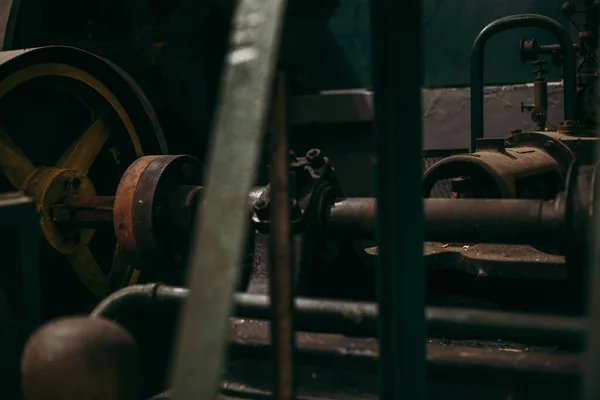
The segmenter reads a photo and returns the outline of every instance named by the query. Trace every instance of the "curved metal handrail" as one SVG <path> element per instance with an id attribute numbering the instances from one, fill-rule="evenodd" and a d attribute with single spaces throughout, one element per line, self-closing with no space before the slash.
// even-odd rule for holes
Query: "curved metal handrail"
<path id="1" fill-rule="evenodd" d="M 575 49 L 567 30 L 557 21 L 546 16 L 534 14 L 519 14 L 499 19 L 487 25 L 479 34 L 473 44 L 471 52 L 471 70 L 470 74 L 471 100 L 471 151 L 475 150 L 476 140 L 484 137 L 484 120 L 483 101 L 484 95 L 483 91 L 484 55 L 485 46 L 490 38 L 501 32 L 514 28 L 529 27 L 542 28 L 552 33 L 559 42 L 563 57 L 564 101 L 564 120 L 576 120 L 576 70 Z"/>

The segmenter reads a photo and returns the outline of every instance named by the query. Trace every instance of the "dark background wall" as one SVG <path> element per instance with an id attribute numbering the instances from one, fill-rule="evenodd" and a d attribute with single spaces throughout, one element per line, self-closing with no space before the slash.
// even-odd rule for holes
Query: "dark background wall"
<path id="1" fill-rule="evenodd" d="M 566 22 L 559 11 L 564 0 L 422 0 L 425 17 L 424 73 L 423 108 L 423 143 L 425 149 L 451 149 L 468 147 L 470 133 L 469 90 L 463 87 L 468 85 L 470 48 L 475 38 L 482 28 L 495 19 L 518 13 L 535 13 L 550 16 L 566 26 Z M 371 87 L 371 58 L 369 0 L 320 0 L 317 9 L 323 14 L 316 16 L 312 13 L 295 15 L 292 32 L 284 43 L 284 52 L 289 52 L 300 86 L 308 80 L 312 91 Z M 314 123 L 306 122 L 294 127 L 292 136 L 293 148 L 301 153 L 313 147 L 321 147 L 336 165 L 348 195 L 368 196 L 373 194 L 373 162 L 371 126 L 367 121 L 359 124 L 318 124 L 315 117 Z M 553 38 L 543 31 L 522 29 L 503 33 L 490 41 L 486 53 L 486 83 L 490 85 L 507 85 L 532 82 L 532 66 L 519 63 L 519 40 L 534 36 L 542 43 L 554 43 Z M 527 114 L 521 114 L 520 102 L 531 103 L 533 90 L 529 87 L 521 85 L 489 87 L 485 99 L 485 134 L 489 137 L 505 137 L 514 129 L 535 127 Z M 562 88 L 556 85 L 551 91 L 550 122 L 560 123 L 562 116 Z M 335 107 L 325 109 L 316 103 L 309 107 L 304 103 L 302 113 L 305 120 L 311 118 L 304 115 L 311 112 L 329 117 L 338 113 Z M 0 39 L 3 33 L 11 0 L 0 0 Z M 370 106 L 362 110 L 347 110 L 347 101 L 343 108 L 352 116 L 370 114 Z M 549 81 L 561 79 L 559 69 L 550 65 Z M 397 15 L 398 23 L 413 23 L 414 17 L 410 15 Z M 290 5 L 297 5 L 307 0 L 290 1 Z M 364 101 L 352 102 L 356 106 L 370 102 Z M 398 132 L 407 135 L 414 132 Z"/>
<path id="2" fill-rule="evenodd" d="M 564 0 L 423 0 L 425 34 L 424 58 L 425 62 L 424 81 L 426 87 L 464 86 L 468 84 L 470 47 L 478 32 L 488 23 L 500 17 L 518 13 L 535 13 L 547 15 L 566 25 L 566 20 L 560 13 L 560 7 Z M 310 42 L 297 58 L 302 58 L 307 64 L 318 65 L 314 73 L 318 88 L 322 90 L 346 88 L 367 88 L 371 87 L 369 0 L 339 0 L 331 15 L 328 6 L 319 5 L 328 20 L 324 35 Z M 546 32 L 526 29 L 502 34 L 491 41 L 488 48 L 486 81 L 490 84 L 503 84 L 527 82 L 531 80 L 531 68 L 521 65 L 518 61 L 519 38 L 535 36 L 546 44 L 554 41 Z M 304 38 L 310 37 L 310 33 L 320 22 L 314 17 L 303 17 L 297 35 Z M 0 44 L 2 38 L 11 0 L 0 0 Z M 397 15 L 398 23 L 410 23 L 414 17 L 410 15 Z"/>
<path id="3" fill-rule="evenodd" d="M 471 46 L 478 33 L 489 23 L 496 19 L 513 14 L 524 13 L 542 14 L 554 18 L 568 27 L 566 19 L 560 14 L 560 8 L 564 0 L 423 0 L 425 33 L 424 60 L 425 64 L 424 77 L 425 87 L 462 86 L 469 84 L 469 58 Z M 330 50 L 324 52 L 323 68 L 319 78 L 321 89 L 336 89 L 352 87 L 371 87 L 370 50 L 370 41 L 369 0 L 341 0 L 328 24 Z M 529 38 L 534 36 L 543 43 L 554 43 L 553 38 L 544 31 L 532 29 L 522 29 L 501 34 L 490 41 L 486 50 L 486 84 L 504 84 L 528 82 L 532 79 L 531 68 L 519 63 L 519 42 L 522 37 Z M 410 23 L 414 17 L 410 15 L 397 15 L 398 23 Z M 558 79 L 559 75 L 555 73 L 551 78 Z"/>

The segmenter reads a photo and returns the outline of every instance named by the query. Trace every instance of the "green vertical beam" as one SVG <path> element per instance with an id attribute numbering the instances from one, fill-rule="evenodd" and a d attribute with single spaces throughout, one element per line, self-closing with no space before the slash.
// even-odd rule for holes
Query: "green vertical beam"
<path id="1" fill-rule="evenodd" d="M 600 225 L 600 185 L 596 180 L 594 192 L 594 213 L 591 228 L 588 233 L 590 236 L 586 242 L 588 255 L 590 262 L 588 266 L 589 270 L 589 286 L 587 291 L 589 302 L 587 307 L 588 317 L 588 330 L 586 350 L 584 365 L 584 375 L 582 381 L 581 399 L 586 400 L 596 400 L 600 398 L 600 281 L 600 241 L 598 241 L 598 233 Z M 600 112 L 600 79 L 597 83 L 596 94 L 596 109 Z M 600 156 L 600 141 L 596 146 L 596 154 Z M 600 125 L 597 134 L 600 138 Z"/>
<path id="2" fill-rule="evenodd" d="M 372 0 L 372 37 L 374 54 L 375 124 L 377 156 L 379 265 L 378 276 L 380 355 L 380 399 L 385 400 L 420 400 L 426 398 L 425 369 L 425 273 L 422 260 L 424 230 L 421 191 L 422 181 L 421 158 L 421 140 L 422 25 L 421 1 Z"/>

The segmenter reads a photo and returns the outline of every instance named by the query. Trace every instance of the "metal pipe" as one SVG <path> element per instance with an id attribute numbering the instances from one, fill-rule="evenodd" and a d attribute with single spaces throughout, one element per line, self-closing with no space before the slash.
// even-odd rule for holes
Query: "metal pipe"
<path id="1" fill-rule="evenodd" d="M 568 387 L 575 389 L 581 370 L 581 357 L 577 354 L 558 353 L 552 350 L 542 351 L 505 351 L 455 344 L 450 345 L 438 343 L 435 340 L 427 344 L 427 372 L 429 381 L 460 383 L 472 387 L 474 382 L 483 385 L 498 386 L 507 389 L 507 397 L 510 392 L 527 393 L 524 398 L 536 398 L 541 384 L 547 389 L 561 387 L 568 383 Z M 361 340 L 343 337 L 332 340 L 327 336 L 300 333 L 297 358 L 299 365 L 306 368 L 322 368 L 371 375 L 377 371 L 379 354 L 376 343 L 371 344 Z M 261 337 L 244 338 L 242 329 L 231 344 L 231 356 L 237 360 L 247 360 L 254 363 L 266 360 L 269 354 L 269 343 Z"/>
<path id="2" fill-rule="evenodd" d="M 270 146 L 271 215 L 272 229 L 269 239 L 269 288 L 272 307 L 271 337 L 274 354 L 274 397 L 278 400 L 292 400 L 295 396 L 293 355 L 295 334 L 293 324 L 292 260 L 290 203 L 288 145 L 286 118 L 286 101 L 285 78 L 281 72 L 276 79 Z"/>
<path id="3" fill-rule="evenodd" d="M 424 203 L 426 219 L 426 238 L 430 241 L 443 241 L 495 243 L 556 243 L 564 228 L 564 215 L 554 202 L 550 201 L 514 199 L 426 199 Z"/>
<path id="4" fill-rule="evenodd" d="M 396 400 L 406 398 L 421 400 L 426 398 L 425 326 L 425 269 L 423 265 L 422 167 L 420 154 L 422 148 L 421 89 L 423 76 L 422 57 L 422 0 L 401 1 L 387 0 L 372 0 L 371 5 L 371 26 L 372 30 L 374 101 L 375 116 L 374 123 L 377 161 L 377 235 L 379 246 L 377 277 L 377 291 L 380 310 L 379 327 L 380 346 L 379 375 L 379 398 L 383 400 Z M 413 24 L 397 23 L 399 14 L 412 16 Z"/>
<path id="5" fill-rule="evenodd" d="M 425 314 L 428 332 L 439 335 L 443 334 L 447 337 L 463 337 L 483 339 L 498 339 L 535 342 L 540 343 L 576 345 L 580 343 L 586 331 L 586 321 L 582 318 L 514 313 L 469 309 L 438 307 L 426 307 Z M 378 307 L 376 303 L 297 298 L 294 302 L 296 311 L 295 320 L 297 329 L 301 331 L 377 337 Z M 147 284 L 127 287 L 114 293 L 101 302 L 91 313 L 91 317 L 116 318 L 122 313 L 140 307 L 147 307 L 163 305 L 178 305 L 187 300 L 190 290 L 185 288 L 172 287 L 159 284 Z M 271 301 L 267 295 L 239 294 L 234 295 L 235 316 L 241 318 L 269 320 L 272 316 Z"/>
<path id="6" fill-rule="evenodd" d="M 104 225 L 108 223 L 113 223 L 113 215 L 115 196 L 99 196 L 77 195 L 67 196 L 62 203 L 54 205 L 50 207 L 50 212 L 53 222 L 60 223 L 75 224 L 81 227 L 88 227 L 93 228 Z"/>
<path id="7" fill-rule="evenodd" d="M 564 228 L 564 213 L 555 201 L 519 199 L 424 199 L 425 239 L 429 241 L 447 241 L 481 243 L 507 243 L 526 244 L 555 243 L 561 239 Z M 336 200 L 329 210 L 325 227 L 333 233 L 340 236 L 373 238 L 375 231 L 377 207 L 375 198 L 348 198 Z"/>
<path id="8" fill-rule="evenodd" d="M 109 222 L 114 223 L 114 196 L 92 196 L 74 195 L 68 197 L 61 203 L 53 205 L 50 211 L 53 222 L 73 224 L 93 228 L 104 225 Z M 203 186 L 182 185 L 173 190 L 169 195 L 167 210 L 169 215 L 168 221 L 170 228 L 185 232 L 189 231 L 195 218 L 195 213 L 199 203 L 202 199 Z M 263 185 L 251 189 L 248 195 L 248 203 L 251 211 L 254 204 L 260 197 L 265 189 Z"/>
<path id="9" fill-rule="evenodd" d="M 509 29 L 525 27 L 533 27 L 545 29 L 554 35 L 559 42 L 563 57 L 564 101 L 564 120 L 576 120 L 576 66 L 575 49 L 568 33 L 562 25 L 553 19 L 545 16 L 533 14 L 520 14 L 499 19 L 486 26 L 479 34 L 473 44 L 471 54 L 471 152 L 475 151 L 477 139 L 484 137 L 484 56 L 485 46 L 489 39 L 499 33 Z"/>

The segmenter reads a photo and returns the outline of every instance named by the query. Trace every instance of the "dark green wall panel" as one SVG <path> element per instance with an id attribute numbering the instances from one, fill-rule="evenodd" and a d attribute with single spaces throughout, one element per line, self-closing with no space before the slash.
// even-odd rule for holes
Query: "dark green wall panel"
<path id="1" fill-rule="evenodd" d="M 426 86 L 461 86 L 469 84 L 469 61 L 470 49 L 474 39 L 483 27 L 495 19 L 513 14 L 524 13 L 535 13 L 549 16 L 565 24 L 565 20 L 560 13 L 561 0 L 423 0 L 425 20 L 424 79 Z M 318 74 L 318 86 L 322 89 L 338 89 L 371 86 L 370 51 L 370 35 L 369 0 L 340 0 L 339 5 L 330 19 L 327 33 L 319 45 L 325 47 L 320 55 L 322 68 Z M 519 42 L 522 37 L 530 38 L 534 36 L 544 43 L 554 43 L 553 38 L 544 31 L 524 29 L 503 33 L 489 42 L 486 53 L 486 83 L 493 84 L 522 83 L 532 81 L 532 66 L 520 64 L 518 56 Z M 412 23 L 410 15 L 397 15 L 398 23 Z M 555 68 L 550 68 L 555 71 L 551 77 L 557 80 L 561 76 Z"/>

